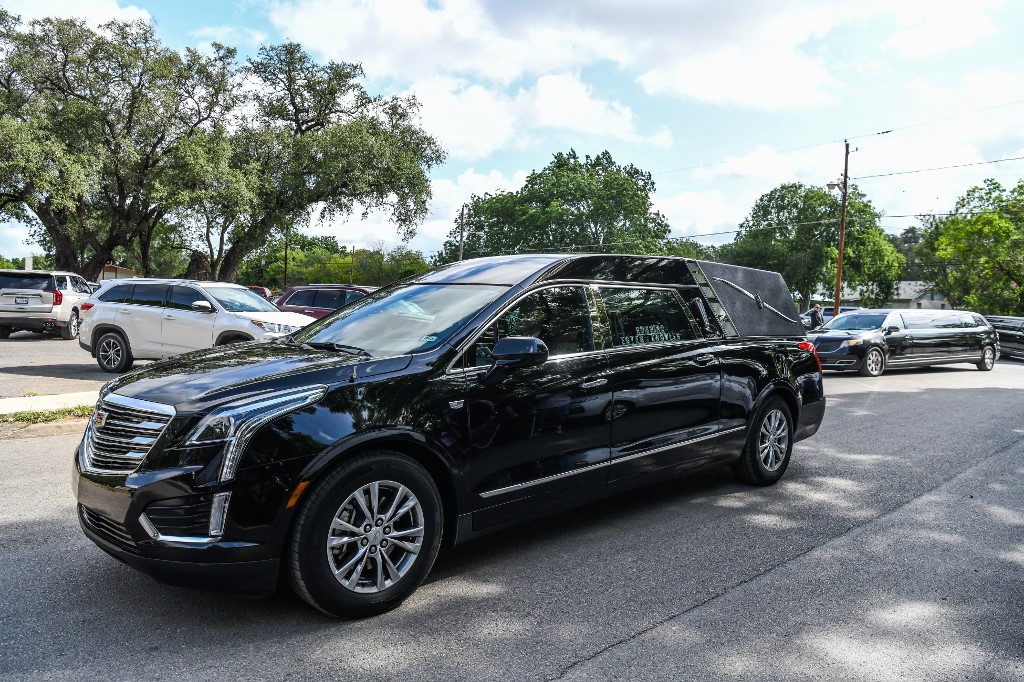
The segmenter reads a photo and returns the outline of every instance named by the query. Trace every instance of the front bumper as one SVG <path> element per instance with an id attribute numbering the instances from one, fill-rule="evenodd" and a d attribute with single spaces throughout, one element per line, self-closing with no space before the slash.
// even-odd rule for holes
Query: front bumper
<path id="1" fill-rule="evenodd" d="M 821 363 L 822 369 L 835 370 L 859 370 L 863 362 L 864 357 L 862 353 L 856 353 L 850 352 L 851 348 L 844 347 L 832 352 L 817 352 Z"/>
<path id="2" fill-rule="evenodd" d="M 77 451 L 72 484 L 76 498 L 79 522 L 87 537 L 109 554 L 165 583 L 247 594 L 271 594 L 277 589 L 280 558 L 269 551 L 268 528 L 239 528 L 237 523 L 221 537 L 211 537 L 209 531 L 213 495 L 220 491 L 197 480 L 198 467 L 185 467 L 123 476 L 82 472 Z"/>

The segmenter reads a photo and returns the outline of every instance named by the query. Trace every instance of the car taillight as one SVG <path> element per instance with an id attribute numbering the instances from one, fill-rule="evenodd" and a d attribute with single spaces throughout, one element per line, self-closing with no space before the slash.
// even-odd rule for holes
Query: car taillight
<path id="1" fill-rule="evenodd" d="M 53 294 L 53 305 L 57 306 L 62 304 L 62 293 L 57 290 L 48 290 L 44 292 Z"/>
<path id="2" fill-rule="evenodd" d="M 805 341 L 796 343 L 798 348 L 812 352 L 817 363 L 819 370 L 819 374 L 822 370 L 821 365 L 820 358 L 817 352 L 815 345 L 810 342 Z"/>
<path id="3" fill-rule="evenodd" d="M 81 306 L 81 310 L 84 311 L 82 312 L 90 310 L 93 306 L 94 308 L 94 303 L 84 303 Z"/>

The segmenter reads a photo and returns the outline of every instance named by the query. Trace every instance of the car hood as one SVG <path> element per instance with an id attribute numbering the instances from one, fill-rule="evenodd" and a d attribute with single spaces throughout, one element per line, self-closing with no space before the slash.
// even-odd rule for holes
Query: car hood
<path id="1" fill-rule="evenodd" d="M 303 327 L 313 322 L 316 318 L 304 314 L 292 312 L 279 311 L 261 312 L 233 312 L 232 314 L 239 317 L 252 320 L 258 320 L 280 324 Z"/>
<path id="2" fill-rule="evenodd" d="M 204 410 L 207 406 L 245 395 L 312 384 L 333 384 L 400 371 L 410 364 L 411 356 L 367 359 L 350 353 L 311 349 L 293 345 L 263 342 L 250 342 L 212 348 L 179 355 L 151 364 L 113 380 L 105 387 L 118 395 L 177 407 L 181 413 Z"/>

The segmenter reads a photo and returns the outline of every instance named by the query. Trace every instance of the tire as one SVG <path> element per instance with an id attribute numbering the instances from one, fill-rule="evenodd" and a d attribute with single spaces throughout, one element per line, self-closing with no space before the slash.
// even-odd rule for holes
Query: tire
<path id="1" fill-rule="evenodd" d="M 768 486 L 780 480 L 788 467 L 792 450 L 794 429 L 790 410 L 781 398 L 773 397 L 767 400 L 758 411 L 754 419 L 739 461 L 734 466 L 734 470 L 743 481 L 755 485 Z"/>
<path id="2" fill-rule="evenodd" d="M 77 311 L 72 311 L 66 326 L 62 327 L 60 331 L 61 338 L 65 340 L 72 340 L 78 337 L 79 333 L 79 316 Z"/>
<path id="3" fill-rule="evenodd" d="M 425 579 L 437 555 L 442 535 L 442 506 L 437 488 L 427 472 L 415 461 L 397 452 L 381 450 L 364 454 L 342 464 L 324 478 L 306 500 L 297 516 L 286 553 L 291 584 L 296 593 L 312 606 L 332 616 L 356 618 L 380 614 L 399 606 Z"/>
<path id="4" fill-rule="evenodd" d="M 867 377 L 876 377 L 881 375 L 884 370 L 885 362 L 884 354 L 876 346 L 869 349 L 859 370 L 859 375 Z"/>
<path id="5" fill-rule="evenodd" d="M 982 352 L 982 358 L 976 365 L 979 370 L 984 371 L 990 371 L 993 369 L 995 362 L 995 354 L 994 347 L 990 345 L 985 345 Z"/>
<path id="6" fill-rule="evenodd" d="M 0 339 L 8 339 L 12 331 L 10 327 L 6 326 L 0 325 Z"/>
<path id="7" fill-rule="evenodd" d="M 126 371 L 131 367 L 134 361 L 129 345 L 121 334 L 116 332 L 108 332 L 101 336 L 96 345 L 96 358 L 100 368 L 109 373 L 118 373 Z"/>

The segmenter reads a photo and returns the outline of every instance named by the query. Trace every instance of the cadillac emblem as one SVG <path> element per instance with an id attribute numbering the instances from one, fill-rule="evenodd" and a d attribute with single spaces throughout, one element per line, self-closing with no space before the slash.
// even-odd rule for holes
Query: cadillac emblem
<path id="1" fill-rule="evenodd" d="M 108 417 L 108 413 L 101 411 L 97 411 L 94 418 L 94 427 L 98 429 L 103 428 L 105 424 Z"/>

